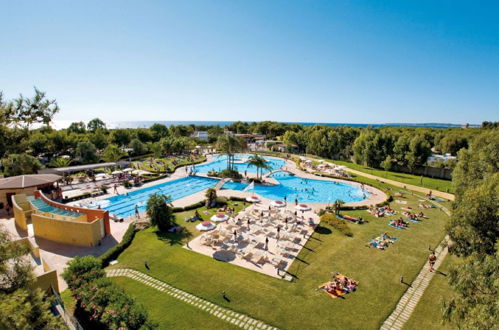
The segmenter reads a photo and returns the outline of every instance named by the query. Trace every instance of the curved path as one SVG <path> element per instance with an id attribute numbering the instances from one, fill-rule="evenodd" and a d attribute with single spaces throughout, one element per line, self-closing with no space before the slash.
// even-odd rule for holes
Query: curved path
<path id="1" fill-rule="evenodd" d="M 176 288 L 162 281 L 156 279 L 144 273 L 132 269 L 124 268 L 118 268 L 105 270 L 108 277 L 127 277 L 140 282 L 162 292 L 193 306 L 205 311 L 215 316 L 236 326 L 246 329 L 271 329 L 276 330 L 278 329 L 263 322 L 250 317 L 244 314 L 238 313 L 205 300 L 182 290 Z"/>

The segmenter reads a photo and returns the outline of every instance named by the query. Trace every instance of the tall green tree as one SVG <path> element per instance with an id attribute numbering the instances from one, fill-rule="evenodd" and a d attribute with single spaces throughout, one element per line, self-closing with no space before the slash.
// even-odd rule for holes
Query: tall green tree
<path id="1" fill-rule="evenodd" d="M 156 193 L 149 196 L 146 206 L 146 212 L 150 220 L 152 225 L 156 226 L 161 231 L 166 231 L 173 225 L 175 221 L 175 217 L 173 214 L 173 210 L 171 206 L 171 200 L 168 196 L 161 194 Z"/>
<path id="2" fill-rule="evenodd" d="M 255 166 L 257 170 L 257 178 L 261 178 L 262 174 L 262 170 L 269 170 L 272 168 L 267 162 L 265 158 L 256 154 L 249 156 L 248 162 L 248 166 Z"/>
<path id="3" fill-rule="evenodd" d="M 491 329 L 497 326 L 499 315 L 497 300 L 499 289 L 498 273 L 499 267 L 498 257 L 499 211 L 499 130 L 494 129 L 482 133 L 473 139 L 468 149 L 461 149 L 458 155 L 459 160 L 453 174 L 453 181 L 456 191 L 452 215 L 446 228 L 451 240 L 449 251 L 461 258 L 461 262 L 450 270 L 449 282 L 456 293 L 455 297 L 446 300 L 444 307 L 444 316 L 446 320 L 453 320 L 460 328 L 471 329 Z"/>
<path id="4" fill-rule="evenodd" d="M 92 132 L 94 132 L 99 129 L 104 130 L 106 129 L 106 125 L 102 120 L 98 118 L 94 118 L 87 123 L 87 129 Z"/>
<path id="5" fill-rule="evenodd" d="M 77 145 L 75 153 L 77 158 L 78 158 L 84 163 L 90 163 L 97 162 L 98 160 L 97 150 L 94 144 L 88 141 L 82 141 L 77 144 Z"/>
<path id="6" fill-rule="evenodd" d="M 27 154 L 10 154 L 7 158 L 3 159 L 4 172 L 5 176 L 13 176 L 25 174 L 36 174 L 38 170 L 42 168 L 42 164 L 34 157 Z"/>
<path id="7" fill-rule="evenodd" d="M 233 170 L 234 166 L 235 154 L 243 150 L 243 144 L 241 140 L 234 136 L 230 134 L 225 134 L 219 136 L 217 140 L 217 149 L 223 154 L 227 155 L 227 170 Z"/>

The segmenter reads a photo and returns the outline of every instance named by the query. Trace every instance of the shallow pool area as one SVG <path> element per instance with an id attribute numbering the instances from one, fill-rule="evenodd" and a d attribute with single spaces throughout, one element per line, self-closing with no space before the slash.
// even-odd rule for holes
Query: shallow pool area
<path id="1" fill-rule="evenodd" d="M 107 210 L 118 217 L 122 218 L 130 216 L 135 213 L 135 205 L 139 207 L 139 212 L 145 212 L 147 200 L 150 195 L 156 193 L 164 194 L 170 197 L 172 201 L 182 198 L 215 186 L 219 179 L 205 178 L 205 177 L 190 176 L 141 189 L 129 192 L 128 195 L 117 195 L 97 202 L 92 205 L 86 205 L 89 207 L 98 207 L 99 204 L 102 209 Z"/>
<path id="2" fill-rule="evenodd" d="M 214 160 L 208 163 L 194 166 L 194 171 L 197 173 L 201 173 L 205 174 L 212 170 L 218 172 L 227 168 L 227 155 L 214 155 Z M 242 174 L 246 171 L 248 173 L 256 173 L 256 167 L 248 165 L 245 161 L 253 155 L 247 154 L 236 154 L 236 161 L 234 165 L 237 171 Z M 285 160 L 271 157 L 263 156 L 267 161 L 267 164 L 271 167 L 271 171 L 280 168 L 286 164 Z M 269 172 L 269 170 L 263 170 L 263 174 Z"/>
<path id="3" fill-rule="evenodd" d="M 278 172 L 271 175 L 279 184 L 275 185 L 254 185 L 254 192 L 263 197 L 273 200 L 283 200 L 285 196 L 288 202 L 294 202 L 296 198 L 300 203 L 333 203 L 337 200 L 341 200 L 347 203 L 361 201 L 369 197 L 369 193 L 364 191 L 359 187 L 355 185 L 347 183 L 314 179 L 308 179 L 292 175 L 282 172 Z M 245 184 L 232 182 L 226 182 L 221 189 L 243 190 L 249 185 Z"/>

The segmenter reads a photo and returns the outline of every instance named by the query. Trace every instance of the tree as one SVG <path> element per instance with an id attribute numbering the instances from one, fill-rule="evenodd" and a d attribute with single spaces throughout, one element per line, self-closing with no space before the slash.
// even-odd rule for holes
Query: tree
<path id="1" fill-rule="evenodd" d="M 48 151 L 49 149 L 47 134 L 40 133 L 40 131 L 30 135 L 28 142 L 29 142 L 29 146 L 33 155 L 37 156 L 42 154 Z"/>
<path id="2" fill-rule="evenodd" d="M 116 129 L 112 131 L 111 137 L 111 141 L 117 145 L 121 147 L 126 146 L 130 143 L 130 139 L 131 140 L 129 131 L 125 129 Z"/>
<path id="3" fill-rule="evenodd" d="M 41 91 L 34 87 L 35 94 L 32 98 L 27 98 L 22 95 L 10 102 L 4 102 L 0 96 L 0 101 L 1 113 L 0 117 L 5 125 L 12 125 L 15 127 L 21 127 L 29 130 L 30 126 L 36 123 L 41 123 L 47 125 L 49 125 L 53 117 L 59 110 L 56 100 L 51 100 L 46 98 L 46 93 Z"/>
<path id="4" fill-rule="evenodd" d="M 256 154 L 253 155 L 248 158 L 248 166 L 255 166 L 257 170 L 257 178 L 261 178 L 262 173 L 260 171 L 263 170 L 270 170 L 271 166 L 267 164 L 267 161 L 263 157 Z M 259 171 L 260 172 L 260 176 L 259 173 Z"/>
<path id="5" fill-rule="evenodd" d="M 44 294 L 40 289 L 34 288 L 34 278 L 30 262 L 26 259 L 26 255 L 30 253 L 29 247 L 25 244 L 18 241 L 12 241 L 9 234 L 4 230 L 0 228 L 0 328 L 5 329 L 65 329 L 63 323 L 50 312 L 50 304 Z"/>
<path id="6" fill-rule="evenodd" d="M 153 133 L 154 142 L 155 141 L 159 141 L 160 139 L 165 137 L 169 135 L 169 133 L 168 129 L 165 125 L 157 123 L 154 123 L 150 128 L 150 129 Z"/>
<path id="7" fill-rule="evenodd" d="M 455 322 L 460 328 L 487 329 L 494 328 L 497 324 L 498 313 L 497 306 L 499 265 L 498 261 L 499 211 L 499 130 L 493 129 L 477 136 L 472 140 L 469 149 L 462 149 L 458 154 L 459 160 L 453 173 L 453 183 L 456 189 L 455 200 L 451 217 L 446 227 L 451 240 L 449 252 L 462 258 L 460 263 L 451 269 L 449 283 L 456 293 L 454 297 L 446 300 L 444 304 L 444 318 Z"/>
<path id="8" fill-rule="evenodd" d="M 142 155 L 146 153 L 147 151 L 147 146 L 138 139 L 136 138 L 131 141 L 129 147 L 133 149 L 133 155 Z"/>
<path id="9" fill-rule="evenodd" d="M 61 157 L 60 157 L 53 160 L 50 165 L 57 168 L 60 167 L 65 167 L 69 166 L 71 162 L 70 159 Z"/>
<path id="10" fill-rule="evenodd" d="M 206 200 L 206 207 L 209 208 L 213 207 L 216 203 L 217 195 L 216 191 L 214 188 L 210 188 L 208 189 L 207 189 L 205 194 Z"/>
<path id="11" fill-rule="evenodd" d="M 236 153 L 242 150 L 242 144 L 241 140 L 229 134 L 225 134 L 218 137 L 217 142 L 217 149 L 223 154 L 227 155 L 227 170 L 233 170 L 234 165 L 235 153 Z"/>
<path id="12" fill-rule="evenodd" d="M 89 141 L 94 144 L 97 149 L 101 150 L 105 148 L 109 144 L 108 137 L 105 133 L 103 129 L 97 129 L 93 132 L 94 133 L 89 135 Z"/>
<path id="13" fill-rule="evenodd" d="M 149 196 L 146 207 L 146 211 L 152 225 L 157 226 L 160 231 L 166 231 L 174 224 L 175 218 L 173 214 L 173 210 L 170 203 L 170 198 L 165 195 L 156 193 Z"/>
<path id="14" fill-rule="evenodd" d="M 116 162 L 128 154 L 119 147 L 113 144 L 109 144 L 104 150 L 102 154 L 102 159 L 108 162 Z"/>
<path id="15" fill-rule="evenodd" d="M 423 166 L 426 163 L 427 159 L 431 154 L 431 147 L 427 140 L 421 135 L 415 135 L 411 140 L 409 144 L 409 150 L 406 155 L 407 165 L 412 173 L 415 168 Z"/>
<path id="16" fill-rule="evenodd" d="M 80 134 L 84 134 L 86 131 L 86 127 L 84 122 L 82 121 L 78 122 L 75 122 L 71 123 L 69 127 L 67 128 L 68 132 L 73 133 Z"/>
<path id="17" fill-rule="evenodd" d="M 77 144 L 76 151 L 76 156 L 84 163 L 93 163 L 98 161 L 97 149 L 96 148 L 94 144 L 88 141 L 82 141 Z"/>
<path id="18" fill-rule="evenodd" d="M 390 171 L 393 167 L 393 160 L 389 154 L 381 164 L 380 164 L 382 168 L 386 171 Z"/>
<path id="19" fill-rule="evenodd" d="M 37 173 L 38 170 L 42 168 L 41 164 L 36 158 L 26 154 L 10 154 L 7 158 L 3 160 L 4 172 L 4 176 L 13 176 L 25 174 L 32 174 Z"/>
<path id="20" fill-rule="evenodd" d="M 104 130 L 106 129 L 106 125 L 103 121 L 98 118 L 94 118 L 87 123 L 87 129 L 92 132 L 93 132 L 99 129 Z"/>

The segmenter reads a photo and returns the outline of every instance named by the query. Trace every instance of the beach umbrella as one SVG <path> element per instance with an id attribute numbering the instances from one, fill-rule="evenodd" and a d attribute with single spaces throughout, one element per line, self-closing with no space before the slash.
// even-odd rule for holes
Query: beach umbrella
<path id="1" fill-rule="evenodd" d="M 131 172 L 134 170 L 131 168 L 126 168 L 122 171 L 124 172 L 128 173 L 126 172 Z"/>
<path id="2" fill-rule="evenodd" d="M 197 226 L 196 224 L 196 229 L 200 231 L 209 231 L 214 229 L 215 227 L 216 229 L 216 225 L 212 223 L 209 221 L 205 221 L 201 223 L 200 222 Z"/>
<path id="3" fill-rule="evenodd" d="M 213 215 L 210 219 L 215 222 L 221 222 L 226 221 L 230 218 L 224 213 L 218 213 L 214 215 Z"/>
<path id="4" fill-rule="evenodd" d="M 299 204 L 295 206 L 295 210 L 296 209 L 303 212 L 306 211 L 312 210 L 310 209 L 312 208 L 308 205 L 306 204 Z"/>
<path id="5" fill-rule="evenodd" d="M 286 203 L 282 201 L 278 200 L 274 200 L 276 201 L 272 201 L 271 204 L 272 206 L 277 207 L 285 207 L 286 205 Z"/>
<path id="6" fill-rule="evenodd" d="M 114 171 L 110 174 L 114 175 L 118 175 L 123 173 L 123 171 L 117 170 L 115 171 Z"/>
<path id="7" fill-rule="evenodd" d="M 261 201 L 260 200 L 257 196 L 253 195 L 252 196 L 248 196 L 246 199 L 246 201 L 253 203 L 257 203 Z"/>

